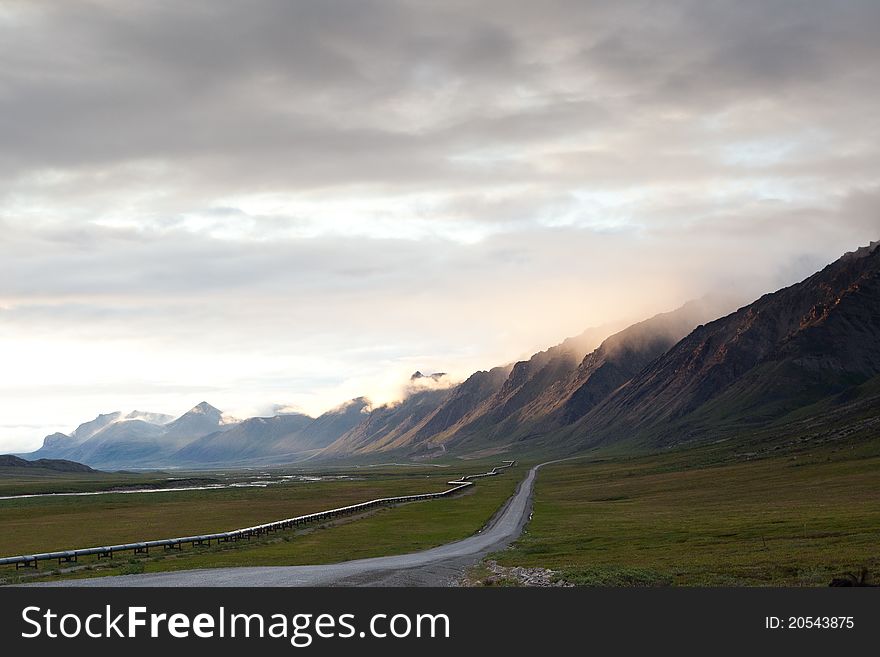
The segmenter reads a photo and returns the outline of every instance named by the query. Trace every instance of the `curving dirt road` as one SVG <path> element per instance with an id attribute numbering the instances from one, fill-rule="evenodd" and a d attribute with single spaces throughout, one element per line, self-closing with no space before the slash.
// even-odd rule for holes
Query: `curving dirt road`
<path id="1" fill-rule="evenodd" d="M 357 560 L 325 565 L 217 568 L 94 578 L 35 584 L 33 586 L 117 587 L 236 586 L 256 587 L 271 586 L 438 586 L 449 585 L 469 566 L 475 563 L 488 553 L 502 549 L 518 537 L 528 519 L 535 474 L 542 464 L 531 469 L 514 494 L 505 504 L 488 526 L 474 536 L 458 541 L 415 553 Z"/>

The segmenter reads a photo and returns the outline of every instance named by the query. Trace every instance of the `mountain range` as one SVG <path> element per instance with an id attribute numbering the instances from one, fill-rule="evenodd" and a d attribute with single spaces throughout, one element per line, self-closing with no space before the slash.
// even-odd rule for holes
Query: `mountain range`
<path id="1" fill-rule="evenodd" d="M 297 413 L 284 414 L 269 418 L 257 417 L 240 420 L 227 416 L 207 402 L 200 403 L 179 417 L 135 411 L 125 414 L 118 412 L 103 414 L 80 425 L 69 434 L 57 433 L 45 437 L 42 447 L 33 453 L 22 455 L 29 459 L 63 459 L 106 469 L 120 468 L 195 467 L 236 465 L 294 461 L 310 456 L 325 447 L 362 420 L 362 410 L 367 407 L 367 400 L 360 398 L 346 403 L 316 418 Z"/>
<path id="2" fill-rule="evenodd" d="M 448 455 L 465 457 L 535 451 L 570 453 L 607 444 L 653 449 L 723 440 L 772 440 L 795 433 L 825 440 L 840 433 L 875 432 L 880 425 L 880 245 L 873 243 L 844 256 L 803 281 L 742 306 L 727 299 L 703 299 L 624 328 L 607 326 L 588 330 L 526 360 L 481 371 L 454 385 L 444 373 L 414 373 L 402 401 L 376 406 L 361 396 L 316 418 L 297 413 L 236 421 L 204 402 L 177 418 L 139 411 L 100 415 L 70 433 L 47 436 L 41 449 L 26 457 L 76 460 L 95 467 L 201 466 L 281 463 L 309 459 L 433 458 Z"/>

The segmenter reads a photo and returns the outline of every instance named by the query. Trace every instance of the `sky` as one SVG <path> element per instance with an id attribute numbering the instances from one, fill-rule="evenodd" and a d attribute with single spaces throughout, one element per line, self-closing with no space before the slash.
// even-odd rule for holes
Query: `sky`
<path id="1" fill-rule="evenodd" d="M 795 282 L 845 253 L 880 237 L 880 4 L 874 0 L 595 2 L 580 0 L 515 1 L 285 0 L 164 2 L 0 0 L 0 452 L 33 450 L 50 431 L 66 431 L 101 412 L 137 409 L 179 414 L 203 400 L 240 417 L 293 408 L 316 414 L 358 395 L 393 401 L 412 372 L 446 371 L 454 378 L 526 357 L 588 327 L 647 317 L 708 293 L 755 296 Z"/>

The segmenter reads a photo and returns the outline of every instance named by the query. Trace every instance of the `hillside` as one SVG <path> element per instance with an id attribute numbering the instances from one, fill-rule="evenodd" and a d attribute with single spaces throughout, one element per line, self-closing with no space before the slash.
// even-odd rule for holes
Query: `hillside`
<path id="1" fill-rule="evenodd" d="M 569 437 L 582 445 L 626 439 L 656 446 L 703 440 L 783 422 L 825 400 L 825 411 L 843 406 L 849 396 L 880 373 L 880 249 L 876 243 L 845 256 L 800 283 L 764 296 L 730 315 L 699 327 L 583 418 Z"/>
<path id="2" fill-rule="evenodd" d="M 15 455 L 0 455 L 0 472 L 10 475 L 19 474 L 35 475 L 41 472 L 54 473 L 88 473 L 97 471 L 83 464 L 65 460 L 49 459 L 40 459 L 32 461 L 20 458 Z"/>
<path id="3" fill-rule="evenodd" d="M 484 447 L 489 443 L 505 445 L 548 433 L 571 424 L 630 379 L 649 363 L 662 354 L 701 322 L 716 317 L 733 303 L 729 299 L 705 300 L 691 302 L 674 311 L 661 314 L 631 326 L 610 336 L 583 357 L 575 367 L 568 367 L 559 353 L 547 360 L 544 352 L 524 363 L 518 363 L 499 393 L 474 415 L 468 418 L 445 438 L 447 445 L 462 447 Z M 517 371 L 521 367 L 529 376 Z"/>

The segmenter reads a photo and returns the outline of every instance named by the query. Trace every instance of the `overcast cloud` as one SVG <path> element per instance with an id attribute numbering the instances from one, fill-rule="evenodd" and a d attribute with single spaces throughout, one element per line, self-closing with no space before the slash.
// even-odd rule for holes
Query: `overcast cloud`
<path id="1" fill-rule="evenodd" d="M 847 251 L 880 237 L 880 3 L 873 0 L 724 2 L 707 0 L 661 2 L 302 0 L 168 2 L 0 0 L 0 451 L 36 448 L 45 434 L 111 410 L 144 409 L 178 414 L 203 399 L 240 416 L 294 406 L 315 414 L 357 394 L 392 400 L 413 370 L 446 371 L 457 377 L 526 356 L 585 328 L 671 309 L 696 295 L 736 291 L 748 298 L 796 281 Z"/>

